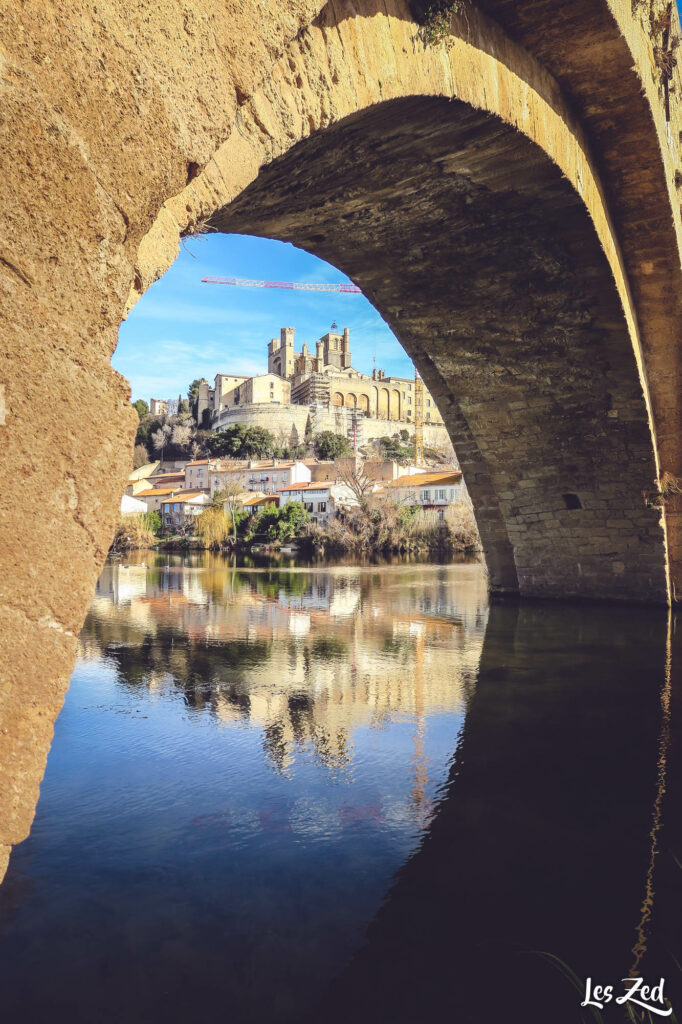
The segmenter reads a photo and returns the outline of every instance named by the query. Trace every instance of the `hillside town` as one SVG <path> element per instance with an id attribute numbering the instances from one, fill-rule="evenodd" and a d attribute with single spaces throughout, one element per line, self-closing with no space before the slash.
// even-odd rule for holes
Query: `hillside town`
<path id="1" fill-rule="evenodd" d="M 352 368 L 349 328 L 338 331 L 335 325 L 315 343 L 315 356 L 304 341 L 299 352 L 294 345 L 295 328 L 285 327 L 268 343 L 266 374 L 249 377 L 225 373 L 216 374 L 212 388 L 204 378 L 193 380 L 186 397 L 134 402 L 140 418 L 134 466 L 121 501 L 121 515 L 128 525 L 117 534 L 117 544 L 124 534 L 130 547 L 142 543 L 131 530 L 131 517 L 138 517 L 163 541 L 206 537 L 206 523 L 211 522 L 209 546 L 237 543 L 237 526 L 247 535 L 246 521 L 256 521 L 250 533 L 261 534 L 266 519 L 271 539 L 300 533 L 303 526 L 322 535 L 341 518 L 351 534 L 361 532 L 362 519 L 353 518 L 355 510 L 373 508 L 374 521 L 384 520 L 388 508 L 399 509 L 403 524 L 419 512 L 420 522 L 444 523 L 449 510 L 462 506 L 474 522 L 461 473 L 434 399 L 420 378 L 387 377 L 381 369 L 367 375 Z M 289 523 L 286 531 L 274 529 L 273 515 Z"/>
<path id="2" fill-rule="evenodd" d="M 193 532 L 198 515 L 216 500 L 237 505 L 250 515 L 267 504 L 282 507 L 291 502 L 301 502 L 313 524 L 326 524 L 343 510 L 358 506 L 363 496 L 387 497 L 400 504 L 433 512 L 442 519 L 448 506 L 465 500 L 461 472 L 454 468 L 426 472 L 419 466 L 402 467 L 391 461 L 365 461 L 352 457 L 333 461 L 272 459 L 223 460 L 219 458 L 168 462 L 158 461 L 144 465 L 132 473 L 121 502 L 123 516 L 158 512 L 164 533 L 186 535 Z"/>

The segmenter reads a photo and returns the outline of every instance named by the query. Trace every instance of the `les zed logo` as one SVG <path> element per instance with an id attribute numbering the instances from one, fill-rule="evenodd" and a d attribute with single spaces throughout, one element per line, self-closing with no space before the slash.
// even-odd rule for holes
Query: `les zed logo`
<path id="1" fill-rule="evenodd" d="M 615 998 L 616 1004 L 621 1005 L 628 1002 L 632 1003 L 650 1012 L 666 1018 L 672 1014 L 672 1007 L 664 1008 L 665 1004 L 663 995 L 664 979 L 661 977 L 659 984 L 654 986 L 645 986 L 643 978 L 625 978 L 621 980 L 630 986 L 623 994 Z M 581 1006 L 594 1006 L 601 1010 L 605 1004 L 613 1001 L 613 985 L 592 985 L 592 978 L 587 978 L 586 983 L 585 998 Z"/>

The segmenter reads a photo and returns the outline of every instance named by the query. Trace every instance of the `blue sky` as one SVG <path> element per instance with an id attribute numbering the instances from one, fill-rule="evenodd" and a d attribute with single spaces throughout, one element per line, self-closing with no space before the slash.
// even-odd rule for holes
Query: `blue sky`
<path id="1" fill-rule="evenodd" d="M 184 241 L 174 266 L 146 292 L 121 327 L 112 365 L 131 382 L 132 399 L 172 398 L 185 393 L 192 379 L 203 376 L 211 382 L 218 371 L 253 375 L 267 370 L 267 343 L 284 326 L 295 326 L 297 351 L 304 340 L 310 346 L 336 322 L 339 328 L 350 327 L 353 367 L 370 373 L 374 363 L 389 374 L 411 376 L 414 372 L 409 358 L 373 306 L 360 294 L 297 292 L 201 284 L 202 276 L 226 276 L 306 282 L 339 282 L 348 280 L 338 269 L 287 243 L 253 237 L 215 233 Z"/>

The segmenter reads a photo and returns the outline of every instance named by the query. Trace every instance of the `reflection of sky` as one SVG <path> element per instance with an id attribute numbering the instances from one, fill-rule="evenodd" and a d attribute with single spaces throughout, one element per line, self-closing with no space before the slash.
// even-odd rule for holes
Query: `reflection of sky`
<path id="1" fill-rule="evenodd" d="M 159 991 L 175 993 L 179 977 L 192 993 L 196 1019 L 213 1019 L 215 988 L 226 1020 L 284 1020 L 267 988 L 253 988 L 235 966 L 246 955 L 253 970 L 300 1010 L 355 948 L 396 871 L 417 845 L 436 805 L 463 724 L 467 686 L 483 645 L 484 587 L 472 567 L 415 567 L 409 571 L 293 577 L 258 594 L 259 573 L 239 580 L 230 569 L 174 570 L 175 597 L 164 590 L 164 576 L 148 569 L 146 589 L 128 587 L 130 571 L 105 572 L 82 638 L 82 651 L 56 731 L 32 836 L 14 852 L 6 889 L 28 887 L 8 927 L 0 925 L 0 961 L 23 944 L 35 954 L 15 964 L 16 992 L 29 985 L 29 970 L 34 984 L 45 986 L 67 1008 L 94 978 L 108 1009 L 101 1020 L 131 1020 L 129 999 L 140 1005 L 130 958 L 156 964 Z M 224 625 L 230 642 L 184 632 L 187 611 Z M 258 622 L 263 606 L 292 614 L 271 626 L 267 642 L 248 640 L 252 614 Z M 424 597 L 435 587 L 451 614 L 423 616 Z M 337 595 L 356 595 L 342 616 L 333 613 Z M 218 950 L 222 968 L 206 972 Z M 189 589 L 198 600 L 191 606 L 180 596 Z M 363 614 L 368 601 L 379 615 Z M 64 937 L 64 920 L 74 925 Z"/>

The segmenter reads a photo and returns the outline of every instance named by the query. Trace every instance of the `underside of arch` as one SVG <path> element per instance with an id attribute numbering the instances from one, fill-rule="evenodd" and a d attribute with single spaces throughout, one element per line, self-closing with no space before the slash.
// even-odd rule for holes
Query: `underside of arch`
<path id="1" fill-rule="evenodd" d="M 439 406 L 459 458 L 474 504 L 494 591 L 526 595 L 662 601 L 666 598 L 665 551 L 659 511 L 646 507 L 642 492 L 651 491 L 657 474 L 647 410 L 621 302 L 610 269 L 581 198 L 539 147 L 498 119 L 458 101 L 416 98 L 379 104 L 303 142 L 270 164 L 235 201 L 215 214 L 211 224 L 221 231 L 258 234 L 290 241 L 334 263 L 357 282 L 386 319 L 422 373 Z"/>

